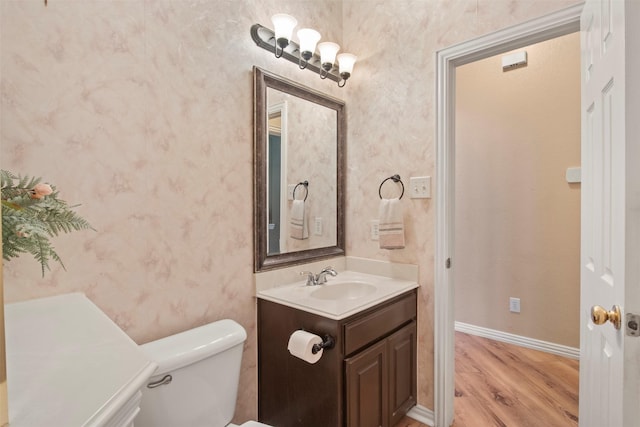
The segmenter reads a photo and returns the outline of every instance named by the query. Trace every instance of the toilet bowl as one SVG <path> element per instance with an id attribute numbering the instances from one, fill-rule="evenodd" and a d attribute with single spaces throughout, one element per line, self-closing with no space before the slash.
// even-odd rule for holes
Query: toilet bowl
<path id="1" fill-rule="evenodd" d="M 135 427 L 172 427 L 179 426 L 202 427 L 270 427 L 255 421 L 248 421 L 239 426 L 230 423 L 235 410 L 243 346 L 247 334 L 243 327 L 232 320 L 226 319 L 215 322 L 142 345 L 142 350 L 159 366 L 143 389 L 139 413 L 135 420 Z"/>

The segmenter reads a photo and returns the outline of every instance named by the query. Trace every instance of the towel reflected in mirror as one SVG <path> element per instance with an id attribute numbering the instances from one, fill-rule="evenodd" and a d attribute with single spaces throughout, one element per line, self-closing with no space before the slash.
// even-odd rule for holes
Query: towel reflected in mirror
<path id="1" fill-rule="evenodd" d="M 295 239 L 300 240 L 308 239 L 309 235 L 308 228 L 308 222 L 306 218 L 305 205 L 304 200 L 293 200 L 292 204 L 290 220 L 290 236 Z"/>

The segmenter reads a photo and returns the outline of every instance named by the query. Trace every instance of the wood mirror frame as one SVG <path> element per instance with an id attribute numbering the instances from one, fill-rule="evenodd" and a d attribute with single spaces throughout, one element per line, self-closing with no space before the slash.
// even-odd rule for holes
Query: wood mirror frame
<path id="1" fill-rule="evenodd" d="M 345 254 L 345 152 L 346 130 L 345 103 L 337 99 L 261 69 L 255 66 L 253 70 L 254 78 L 254 271 L 257 272 L 315 261 Z M 336 111 L 337 122 L 336 149 L 337 158 L 336 183 L 336 245 L 269 255 L 267 245 L 267 138 L 268 134 L 267 103 L 267 88 L 278 90 Z"/>

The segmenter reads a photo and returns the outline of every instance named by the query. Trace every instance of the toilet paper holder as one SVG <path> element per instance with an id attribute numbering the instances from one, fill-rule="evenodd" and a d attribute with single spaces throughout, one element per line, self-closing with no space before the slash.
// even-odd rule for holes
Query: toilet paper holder
<path id="1" fill-rule="evenodd" d="M 314 344 L 312 347 L 312 353 L 315 354 L 324 349 L 332 349 L 335 345 L 335 341 L 333 337 L 327 334 L 326 334 L 323 339 L 322 343 L 318 344 Z"/>

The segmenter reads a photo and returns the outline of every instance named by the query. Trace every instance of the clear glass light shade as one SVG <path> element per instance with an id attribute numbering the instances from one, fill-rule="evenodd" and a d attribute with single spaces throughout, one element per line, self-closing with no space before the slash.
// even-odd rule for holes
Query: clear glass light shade
<path id="1" fill-rule="evenodd" d="M 352 74 L 354 65 L 357 59 L 355 55 L 348 53 L 343 53 L 336 56 L 339 63 L 339 74 L 346 73 Z"/>
<path id="2" fill-rule="evenodd" d="M 321 63 L 324 64 L 328 63 L 333 64 L 335 61 L 337 52 L 339 51 L 340 47 L 338 44 L 331 42 L 324 42 L 318 44 L 318 48 L 320 52 L 321 59 Z"/>
<path id="3" fill-rule="evenodd" d="M 315 30 L 307 28 L 303 28 L 305 29 L 300 29 L 297 33 L 300 43 L 300 52 L 311 52 L 312 55 L 315 52 L 316 46 L 321 37 L 320 33 Z"/>
<path id="4" fill-rule="evenodd" d="M 277 14 L 272 16 L 272 20 L 274 27 L 275 36 L 276 40 L 283 38 L 289 41 L 292 36 L 293 30 L 297 24 L 297 20 L 293 17 L 289 15 L 285 14 Z"/>

